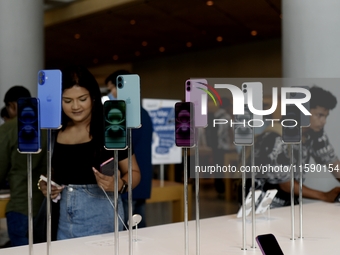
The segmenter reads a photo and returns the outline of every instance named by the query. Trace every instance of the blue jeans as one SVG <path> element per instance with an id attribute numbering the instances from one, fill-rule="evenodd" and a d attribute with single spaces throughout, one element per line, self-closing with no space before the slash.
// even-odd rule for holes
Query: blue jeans
<path id="1" fill-rule="evenodd" d="M 6 217 L 8 233 L 11 242 L 11 246 L 16 246 L 27 245 L 28 243 L 28 216 L 25 215 L 17 212 L 6 212 Z"/>
<path id="2" fill-rule="evenodd" d="M 60 213 L 57 237 L 58 240 L 80 237 L 114 232 L 114 210 L 111 204 L 108 200 L 103 191 L 97 184 L 90 184 L 88 185 L 69 185 L 65 187 L 61 194 L 60 207 Z M 121 217 L 124 221 L 124 214 L 122 202 L 119 195 L 118 202 L 118 210 Z M 113 192 L 107 192 L 113 205 L 114 204 L 113 197 Z M 119 219 L 119 230 L 123 230 L 123 225 Z"/>

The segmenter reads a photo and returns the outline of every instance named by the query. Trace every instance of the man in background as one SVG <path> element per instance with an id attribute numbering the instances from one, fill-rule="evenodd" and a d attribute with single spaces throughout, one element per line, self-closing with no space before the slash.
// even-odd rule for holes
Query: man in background
<path id="1" fill-rule="evenodd" d="M 20 97 L 31 97 L 30 93 L 24 86 L 14 86 L 8 90 L 4 97 L 4 101 L 8 114 L 11 119 L 2 125 L 0 127 L 0 183 L 7 179 L 9 184 L 10 192 L 10 200 L 7 205 L 6 210 L 6 216 L 8 233 L 10 240 L 12 246 L 28 245 L 28 201 L 27 178 L 27 155 L 21 154 L 17 151 L 18 136 L 17 125 L 17 111 L 18 107 L 17 102 Z M 47 163 L 46 144 L 46 136 L 42 135 L 42 151 L 38 154 L 32 154 L 32 183 L 37 183 L 41 174 L 46 172 Z M 43 197 L 42 193 L 38 190 L 37 186 L 33 184 L 33 217 L 37 213 L 40 207 Z"/>
<path id="2" fill-rule="evenodd" d="M 137 227 L 141 228 L 146 226 L 145 217 L 145 207 L 146 199 L 150 198 L 151 194 L 153 168 L 152 167 L 152 142 L 153 126 L 152 121 L 147 111 L 141 106 L 141 122 L 142 126 L 137 129 L 132 129 L 132 145 L 140 170 L 141 174 L 141 178 L 140 182 L 137 187 L 134 188 L 132 192 L 133 205 L 133 209 L 132 214 L 138 214 L 142 216 L 142 220 Z M 111 101 L 117 99 L 117 93 L 116 80 L 119 75 L 127 75 L 131 73 L 125 70 L 118 70 L 110 75 L 106 78 L 105 83 L 110 92 L 108 96 Z M 122 197 L 124 207 L 125 219 L 126 224 L 128 220 L 128 199 L 127 194 L 123 194 Z"/>

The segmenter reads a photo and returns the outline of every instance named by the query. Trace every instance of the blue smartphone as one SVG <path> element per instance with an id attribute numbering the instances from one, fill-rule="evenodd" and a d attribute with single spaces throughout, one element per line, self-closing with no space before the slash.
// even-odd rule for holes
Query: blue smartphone
<path id="1" fill-rule="evenodd" d="M 208 123 L 207 122 L 207 114 L 208 108 L 207 104 L 208 102 L 207 98 L 208 94 L 208 87 L 207 80 L 203 79 L 191 79 L 186 81 L 185 86 L 185 101 L 187 102 L 191 102 L 194 104 L 195 112 L 195 126 L 198 127 L 203 127 L 203 128 L 207 127 Z"/>
<path id="2" fill-rule="evenodd" d="M 117 86 L 117 99 L 126 101 L 126 124 L 127 128 L 137 128 L 141 127 L 141 122 L 140 89 L 140 79 L 138 75 L 134 74 L 130 74 L 126 75 L 119 75 L 116 82 Z"/>
<path id="3" fill-rule="evenodd" d="M 62 101 L 62 75 L 60 70 L 40 70 L 38 73 L 38 97 L 40 101 L 40 115 L 41 113 L 40 121 L 40 125 L 42 129 L 57 129 L 61 128 Z"/>
<path id="4" fill-rule="evenodd" d="M 19 98 L 17 102 L 18 108 L 17 112 L 18 120 L 18 151 L 21 153 L 39 153 L 41 150 L 40 138 L 39 103 L 39 99 L 35 98 Z"/>
<path id="5" fill-rule="evenodd" d="M 256 241 L 258 244 L 261 251 L 263 255 L 284 255 L 284 254 L 275 237 L 273 234 L 266 234 L 264 235 L 259 235 L 256 237 Z"/>
<path id="6" fill-rule="evenodd" d="M 127 148 L 127 143 L 126 110 L 126 105 L 125 101 L 121 100 L 109 100 L 105 101 L 103 109 L 104 109 L 104 145 L 105 149 L 110 150 L 123 150 Z"/>
<path id="7" fill-rule="evenodd" d="M 196 135 L 195 133 L 195 129 L 194 106 L 192 102 L 179 102 L 175 104 L 175 142 L 178 147 L 194 147 L 196 143 L 195 142 Z"/>

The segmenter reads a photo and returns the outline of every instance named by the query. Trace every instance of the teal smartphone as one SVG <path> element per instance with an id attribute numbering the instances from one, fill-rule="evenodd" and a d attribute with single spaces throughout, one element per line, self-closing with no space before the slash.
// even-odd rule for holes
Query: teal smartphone
<path id="1" fill-rule="evenodd" d="M 40 123 L 41 129 L 57 129 L 61 128 L 62 103 L 62 75 L 60 70 L 40 70 L 38 73 L 38 96 L 40 103 L 40 115 L 41 113 Z"/>
<path id="2" fill-rule="evenodd" d="M 126 105 L 126 124 L 127 128 L 137 128 L 141 127 L 141 117 L 140 94 L 140 77 L 136 74 L 129 74 L 127 75 L 119 75 L 116 82 L 117 86 L 117 99 L 125 101 Z"/>
<path id="3" fill-rule="evenodd" d="M 40 132 L 39 109 L 39 98 L 19 98 L 17 102 L 18 108 L 17 112 L 18 126 L 18 151 L 21 153 L 38 153 L 41 151 L 40 136 Z"/>
<path id="4" fill-rule="evenodd" d="M 126 109 L 126 105 L 125 101 L 121 100 L 109 100 L 105 101 L 103 109 L 104 109 L 104 145 L 105 149 L 110 150 L 124 150 L 127 148 L 127 144 Z"/>

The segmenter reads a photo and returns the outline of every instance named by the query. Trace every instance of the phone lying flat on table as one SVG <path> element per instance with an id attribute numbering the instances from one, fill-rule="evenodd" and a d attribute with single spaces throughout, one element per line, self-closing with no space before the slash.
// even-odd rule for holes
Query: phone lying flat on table
<path id="1" fill-rule="evenodd" d="M 256 242 L 258 243 L 259 247 L 260 248 L 263 255 L 284 255 L 284 254 L 275 237 L 273 234 L 267 234 L 263 235 L 258 235 L 256 238 Z"/>
<path id="2" fill-rule="evenodd" d="M 58 184 L 51 180 L 51 185 L 56 186 L 58 188 L 62 188 L 62 186 Z M 40 179 L 46 182 L 47 184 L 47 179 L 44 175 L 40 175 Z"/>
<path id="3" fill-rule="evenodd" d="M 109 159 L 104 162 L 100 165 L 100 172 L 105 175 L 109 176 L 113 176 L 114 174 L 114 159 L 113 157 Z"/>

